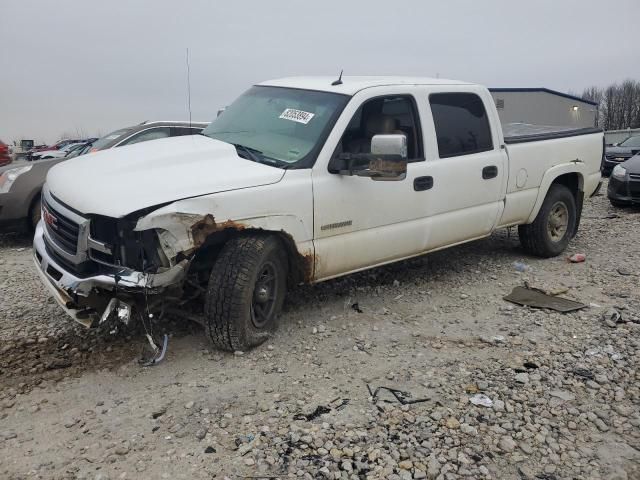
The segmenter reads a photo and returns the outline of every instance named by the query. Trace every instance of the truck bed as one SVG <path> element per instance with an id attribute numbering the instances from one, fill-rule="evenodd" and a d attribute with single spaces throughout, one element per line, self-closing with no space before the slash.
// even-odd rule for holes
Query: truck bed
<path id="1" fill-rule="evenodd" d="M 504 139 L 506 144 L 511 144 L 538 141 L 598 133 L 602 131 L 602 129 L 592 127 L 580 128 L 555 126 L 537 125 L 522 123 L 509 123 L 502 125 Z"/>

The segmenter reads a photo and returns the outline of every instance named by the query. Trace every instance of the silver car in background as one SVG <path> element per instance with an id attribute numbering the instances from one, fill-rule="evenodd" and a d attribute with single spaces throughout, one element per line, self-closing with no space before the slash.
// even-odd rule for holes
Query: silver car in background
<path id="1" fill-rule="evenodd" d="M 55 158 L 45 158 L 35 161 L 24 161 L 10 164 L 0 169 L 0 231 L 22 231 L 34 228 L 40 219 L 41 208 L 40 197 L 42 187 L 45 182 L 48 171 L 55 165 L 70 158 L 101 150 L 129 145 L 161 138 L 198 134 L 207 126 L 208 122 L 168 121 L 156 121 L 152 122 L 144 122 L 138 125 L 117 130 L 97 140 L 92 144 L 87 144 L 77 148 L 71 148 L 66 156 Z"/>

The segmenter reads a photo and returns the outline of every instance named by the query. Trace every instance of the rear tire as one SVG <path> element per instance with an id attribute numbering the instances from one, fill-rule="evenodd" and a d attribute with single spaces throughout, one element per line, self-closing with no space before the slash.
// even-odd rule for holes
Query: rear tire
<path id="1" fill-rule="evenodd" d="M 244 235 L 229 240 L 224 246 L 215 262 L 210 276 L 205 303 L 205 330 L 214 345 L 220 349 L 230 351 L 245 350 L 263 343 L 275 331 L 286 293 L 287 265 L 287 258 L 278 237 L 266 235 Z"/>
<path id="2" fill-rule="evenodd" d="M 521 244 L 528 253 L 545 258 L 557 256 L 565 250 L 570 240 L 575 235 L 577 212 L 575 197 L 566 186 L 559 184 L 552 184 L 542 205 L 533 223 L 519 226 L 518 231 Z"/>

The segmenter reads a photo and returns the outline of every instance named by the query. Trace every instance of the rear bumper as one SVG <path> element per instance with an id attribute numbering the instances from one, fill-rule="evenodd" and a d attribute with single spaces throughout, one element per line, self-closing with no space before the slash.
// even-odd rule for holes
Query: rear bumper
<path id="1" fill-rule="evenodd" d="M 181 283 L 186 274 L 189 264 L 187 259 L 159 274 L 148 274 L 124 268 L 106 267 L 104 273 L 85 277 L 78 276 L 64 268 L 50 253 L 45 241 L 44 229 L 41 221 L 36 228 L 33 247 L 34 261 L 40 278 L 55 299 L 68 315 L 78 322 L 88 327 L 97 325 L 101 318 L 111 299 L 116 298 L 126 303 L 135 303 L 136 299 L 146 295 L 156 295 L 171 287 Z"/>

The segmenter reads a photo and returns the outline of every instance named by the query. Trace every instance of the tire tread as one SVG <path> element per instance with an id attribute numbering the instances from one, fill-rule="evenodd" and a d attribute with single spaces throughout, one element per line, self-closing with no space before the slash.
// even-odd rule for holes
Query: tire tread
<path id="1" fill-rule="evenodd" d="M 235 351 L 260 343 L 261 339 L 251 338 L 246 338 L 247 332 L 242 332 L 239 327 L 246 321 L 246 302 L 251 302 L 253 271 L 259 265 L 269 242 L 278 241 L 274 237 L 263 235 L 244 235 L 230 239 L 223 247 L 214 264 L 208 284 L 205 305 L 205 329 L 212 342 L 217 348 L 228 351 Z"/>

